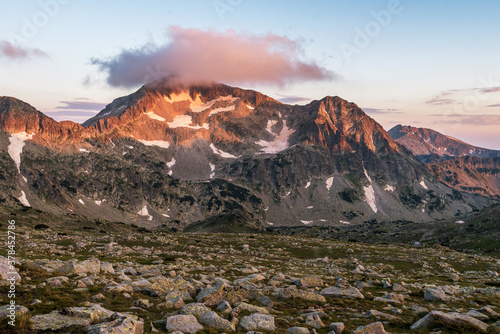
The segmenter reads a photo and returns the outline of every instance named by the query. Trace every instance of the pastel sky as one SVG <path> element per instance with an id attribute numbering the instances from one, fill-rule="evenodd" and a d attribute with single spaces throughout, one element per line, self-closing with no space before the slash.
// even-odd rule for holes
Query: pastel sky
<path id="1" fill-rule="evenodd" d="M 387 129 L 399 123 L 430 128 L 482 147 L 500 149 L 500 19 L 500 2 L 493 0 L 463 1 L 441 0 L 330 0 L 302 1 L 266 0 L 108 1 L 104 0 L 39 0 L 35 1 L 3 1 L 0 16 L 0 96 L 13 96 L 29 103 L 57 120 L 69 119 L 81 122 L 91 117 L 114 99 L 138 90 L 144 80 L 176 70 L 190 76 L 216 80 L 246 88 L 254 89 L 286 102 L 301 104 L 330 95 L 337 95 L 357 104 Z"/>

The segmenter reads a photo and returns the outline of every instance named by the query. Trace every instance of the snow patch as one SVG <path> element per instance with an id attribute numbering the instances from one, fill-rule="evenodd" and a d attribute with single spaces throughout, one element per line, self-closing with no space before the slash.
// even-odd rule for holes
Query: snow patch
<path id="1" fill-rule="evenodd" d="M 85 202 L 81 199 L 79 199 L 79 202 L 83 205 L 85 205 Z"/>
<path id="2" fill-rule="evenodd" d="M 209 124 L 204 122 L 203 126 L 196 125 L 192 125 L 192 116 L 188 115 L 177 115 L 172 122 L 167 122 L 169 128 L 178 128 L 185 127 L 193 129 L 201 129 L 206 128 L 204 129 L 209 129 Z"/>
<path id="3" fill-rule="evenodd" d="M 330 177 L 325 181 L 327 190 L 330 191 L 331 188 L 333 184 L 334 179 L 333 175 L 332 177 Z"/>
<path id="4" fill-rule="evenodd" d="M 311 184 L 311 182 L 307 182 L 307 185 L 306 183 L 305 189 L 309 188 Z"/>
<path id="5" fill-rule="evenodd" d="M 169 170 L 168 175 L 172 176 L 173 172 L 172 167 L 173 169 L 173 167 L 176 163 L 176 162 L 175 158 L 172 158 L 172 160 L 166 164 L 170 169 L 170 172 Z"/>
<path id="6" fill-rule="evenodd" d="M 307 209 L 313 209 L 315 207 L 311 206 L 308 206 Z"/>
<path id="7" fill-rule="evenodd" d="M 351 223 L 347 221 L 340 220 L 340 223 L 348 225 L 352 224 Z"/>
<path id="8" fill-rule="evenodd" d="M 247 104 L 246 107 L 251 110 L 252 110 L 256 109 L 250 105 Z"/>
<path id="9" fill-rule="evenodd" d="M 394 187 L 390 185 L 386 185 L 384 188 L 384 191 L 393 192 L 395 191 L 395 187 Z"/>
<path id="10" fill-rule="evenodd" d="M 273 134 L 275 132 L 272 129 L 273 126 L 277 124 L 277 120 L 268 120 L 266 127 L 266 129 L 269 133 Z"/>
<path id="11" fill-rule="evenodd" d="M 269 225 L 274 225 L 274 223 L 268 222 L 266 223 Z"/>
<path id="12" fill-rule="evenodd" d="M 210 111 L 209 116 L 212 116 L 222 112 L 233 111 L 235 110 L 236 106 L 237 105 L 231 105 L 233 106 L 225 107 L 216 108 Z"/>
<path id="13" fill-rule="evenodd" d="M 113 145 L 112 148 L 115 148 L 116 146 L 112 140 L 110 139 L 111 144 Z"/>
<path id="14" fill-rule="evenodd" d="M 464 224 L 465 222 L 461 220 L 459 220 L 454 222 L 457 224 Z"/>
<path id="15" fill-rule="evenodd" d="M 200 104 L 202 104 L 201 100 L 198 94 L 195 99 L 195 100 L 192 99 L 190 95 L 189 91 L 186 92 L 182 92 L 178 94 L 176 93 L 172 93 L 171 92 L 170 97 L 164 96 L 164 100 L 169 103 L 188 101 L 191 103 Z"/>
<path id="16" fill-rule="evenodd" d="M 215 176 L 215 167 L 217 167 L 213 164 L 209 163 L 210 168 L 211 172 L 210 177 L 212 180 Z"/>
<path id="17" fill-rule="evenodd" d="M 122 155 L 125 155 L 129 152 L 124 152 L 126 151 L 122 152 Z"/>
<path id="18" fill-rule="evenodd" d="M 364 169 L 364 173 L 370 183 L 370 185 L 366 187 L 365 186 L 363 187 L 366 200 L 367 203 L 374 212 L 377 213 L 378 211 L 375 200 L 376 200 L 375 195 L 374 189 L 372 184 L 372 180 L 368 174 L 365 168 Z"/>
<path id="19" fill-rule="evenodd" d="M 82 152 L 86 153 L 90 153 L 90 151 L 84 148 L 80 148 L 79 151 Z"/>
<path id="20" fill-rule="evenodd" d="M 134 149 L 134 147 L 132 146 L 125 146 L 130 149 Z M 146 146 L 148 146 L 147 144 Z"/>
<path id="21" fill-rule="evenodd" d="M 239 158 L 239 156 L 236 156 L 229 153 L 223 151 L 215 147 L 213 143 L 211 143 L 210 146 L 211 150 L 212 148 L 213 153 L 218 155 L 224 158 Z"/>
<path id="22" fill-rule="evenodd" d="M 150 111 L 145 113 L 148 117 L 154 120 L 159 120 L 157 121 L 165 122 L 166 120 L 166 119 L 154 113 L 154 111 Z"/>
<path id="23" fill-rule="evenodd" d="M 169 218 L 171 217 L 167 214 L 162 214 L 162 216 Z"/>
<path id="24" fill-rule="evenodd" d="M 423 179 L 420 183 L 420 184 L 424 189 L 428 190 L 428 188 L 424 180 Z"/>
<path id="25" fill-rule="evenodd" d="M 146 217 L 148 217 L 148 220 L 153 220 L 153 217 L 149 214 L 148 209 L 146 204 L 138 213 L 138 215 Z"/>
<path id="26" fill-rule="evenodd" d="M 105 199 L 101 200 L 95 200 L 95 204 L 97 204 L 99 206 L 104 202 L 107 200 Z"/>
<path id="27" fill-rule="evenodd" d="M 302 223 L 305 225 L 309 225 L 313 223 L 313 221 L 309 221 L 301 220 L 301 224 Z"/>
<path id="28" fill-rule="evenodd" d="M 28 200 L 27 199 L 26 195 L 24 191 L 21 191 L 21 195 L 18 199 L 23 205 L 27 207 L 31 207 L 31 206 Z"/>
<path id="29" fill-rule="evenodd" d="M 320 219 L 320 222 L 326 222 L 328 221 L 324 219 Z"/>
<path id="30" fill-rule="evenodd" d="M 156 140 L 151 141 L 141 140 L 137 140 L 140 142 L 144 145 L 147 146 L 155 146 L 163 148 L 168 148 L 170 147 L 170 143 L 166 141 Z"/>
<path id="31" fill-rule="evenodd" d="M 14 161 L 16 165 L 18 172 L 21 173 L 20 168 L 21 159 L 21 155 L 23 148 L 25 145 L 25 141 L 33 138 L 33 134 L 28 135 L 26 132 L 19 132 L 21 133 L 10 134 L 12 135 L 8 138 L 10 143 L 8 147 L 8 152 L 11 157 Z"/>
<path id="32" fill-rule="evenodd" d="M 290 137 L 295 131 L 287 127 L 284 122 L 281 132 L 275 137 L 273 141 L 270 142 L 262 140 L 255 143 L 263 147 L 261 151 L 265 153 L 277 153 L 283 151 L 289 147 L 288 141 Z M 269 124 L 273 121 L 268 121 L 267 129 L 271 133 Z"/>

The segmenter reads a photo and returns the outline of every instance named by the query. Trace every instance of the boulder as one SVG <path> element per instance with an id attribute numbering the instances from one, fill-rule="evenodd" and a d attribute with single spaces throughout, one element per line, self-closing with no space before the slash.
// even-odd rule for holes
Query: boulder
<path id="1" fill-rule="evenodd" d="M 325 325 L 318 314 L 310 314 L 306 316 L 305 324 L 312 327 L 319 329 L 325 327 Z"/>
<path id="2" fill-rule="evenodd" d="M 190 315 L 192 315 L 199 319 L 203 314 L 211 310 L 204 305 L 205 304 L 199 303 L 191 303 L 182 307 L 180 311 L 181 314 Z"/>
<path id="3" fill-rule="evenodd" d="M 242 317 L 240 321 L 240 326 L 244 328 L 245 330 L 250 331 L 274 331 L 277 329 L 274 323 L 274 318 L 272 315 L 262 314 L 253 314 L 251 315 Z"/>
<path id="4" fill-rule="evenodd" d="M 288 299 L 292 299 L 296 298 L 319 303 L 326 303 L 326 301 L 325 297 L 320 294 L 317 293 L 312 291 L 303 290 L 299 290 L 292 288 L 283 288 L 285 289 L 280 289 L 278 293 L 278 298 Z"/>
<path id="5" fill-rule="evenodd" d="M 31 329 L 36 332 L 42 332 L 46 331 L 57 332 L 63 332 L 68 329 L 72 327 L 79 326 L 89 326 L 92 322 L 92 318 L 84 318 L 71 316 L 62 314 L 58 311 L 53 311 L 48 314 L 35 315 L 30 319 L 31 325 Z"/>
<path id="6" fill-rule="evenodd" d="M 425 290 L 424 295 L 424 300 L 429 301 L 447 301 L 449 298 L 442 289 L 438 288 L 429 288 Z"/>
<path id="7" fill-rule="evenodd" d="M 144 325 L 142 321 L 133 320 L 129 317 L 118 314 L 115 313 L 110 321 L 97 324 L 86 327 L 87 333 L 88 334 L 144 334 Z"/>
<path id="8" fill-rule="evenodd" d="M 253 274 L 236 280 L 233 282 L 236 284 L 240 284 L 255 283 L 267 279 L 261 274 Z"/>
<path id="9" fill-rule="evenodd" d="M 310 334 L 310 332 L 308 328 L 304 327 L 292 327 L 287 330 L 287 333 L 290 334 Z"/>
<path id="10" fill-rule="evenodd" d="M 251 313 L 258 313 L 265 314 L 269 314 L 269 312 L 266 308 L 257 306 L 242 302 L 235 308 L 238 309 L 238 312 L 243 311 L 247 311 Z"/>
<path id="11" fill-rule="evenodd" d="M 200 322 L 217 330 L 220 332 L 231 332 L 235 331 L 235 325 L 226 319 L 221 318 L 217 313 L 212 311 L 209 311 L 204 314 L 200 317 Z"/>
<path id="12" fill-rule="evenodd" d="M 186 333 L 195 333 L 201 330 L 203 330 L 203 326 L 199 323 L 195 316 L 191 315 L 175 315 L 167 318 L 166 330 L 170 333 L 178 331 Z"/>
<path id="13" fill-rule="evenodd" d="M 15 282 L 16 285 L 20 283 L 21 282 L 21 278 L 18 272 L 18 268 L 12 268 L 9 264 L 8 258 L 3 257 L 5 256 L 0 256 L 0 286 L 9 286 L 11 281 Z"/>
<path id="14" fill-rule="evenodd" d="M 468 315 L 456 313 L 446 313 L 439 311 L 432 311 L 424 317 L 410 327 L 414 330 L 431 328 L 436 325 L 440 325 L 462 331 L 475 331 L 482 332 L 486 333 L 488 326 L 487 324 Z"/>
<path id="15" fill-rule="evenodd" d="M 343 322 L 334 322 L 329 325 L 329 329 L 334 333 L 331 334 L 342 334 L 345 328 L 345 326 Z"/>
<path id="16" fill-rule="evenodd" d="M 324 284 L 322 280 L 319 276 L 308 276 L 310 277 L 301 278 L 294 281 L 293 280 L 293 284 L 297 285 L 297 286 L 306 288 L 317 287 L 323 286 Z"/>
<path id="17" fill-rule="evenodd" d="M 334 287 L 329 287 L 322 290 L 321 290 L 320 294 L 324 296 L 339 297 L 351 299 L 364 299 L 364 297 L 358 289 L 354 287 L 350 286 L 346 288 Z"/>
<path id="18" fill-rule="evenodd" d="M 12 306 L 9 304 L 10 305 L 5 305 L 0 307 L 0 320 L 7 318 L 10 315 L 15 315 L 16 319 L 27 314 L 29 310 L 25 307 L 20 305 L 16 305 Z"/>
<path id="19" fill-rule="evenodd" d="M 358 327 L 353 333 L 354 334 L 387 334 L 383 325 L 381 322 L 376 322 L 367 325 Z"/>
<path id="20" fill-rule="evenodd" d="M 172 278 L 161 277 L 153 282 L 149 288 L 147 288 L 155 293 L 159 296 L 164 296 L 173 290 L 177 290 L 189 293 L 190 296 L 194 297 L 196 294 L 196 289 L 188 282 L 181 278 L 172 279 Z"/>

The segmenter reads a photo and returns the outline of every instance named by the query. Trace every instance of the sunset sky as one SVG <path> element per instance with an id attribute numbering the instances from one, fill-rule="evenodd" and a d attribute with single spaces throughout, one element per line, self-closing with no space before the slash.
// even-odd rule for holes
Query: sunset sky
<path id="1" fill-rule="evenodd" d="M 404 0 L 337 1 L 223 0 L 174 1 L 39 0 L 3 2 L 0 14 L 0 96 L 12 96 L 25 101 L 57 120 L 69 119 L 81 122 L 92 116 L 115 98 L 132 93 L 145 82 L 173 72 L 195 79 L 207 79 L 256 90 L 288 103 L 304 104 L 328 95 L 336 95 L 356 103 L 387 129 L 399 123 L 434 129 L 478 146 L 500 149 L 500 26 L 498 1 Z"/>

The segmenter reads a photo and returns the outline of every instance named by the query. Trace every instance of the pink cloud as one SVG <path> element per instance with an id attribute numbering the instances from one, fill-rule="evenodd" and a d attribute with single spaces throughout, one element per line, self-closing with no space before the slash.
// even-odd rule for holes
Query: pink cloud
<path id="1" fill-rule="evenodd" d="M 313 61 L 304 60 L 304 51 L 300 42 L 292 40 L 286 37 L 270 34 L 259 36 L 239 34 L 232 30 L 221 32 L 190 29 L 175 26 L 168 29 L 168 41 L 162 45 L 149 44 L 133 50 L 124 50 L 115 57 L 108 59 L 92 59 L 92 63 L 98 66 L 101 71 L 107 73 L 107 82 L 113 86 L 130 87 L 156 80 L 172 74 L 188 80 L 216 81 L 235 84 L 256 83 L 264 83 L 281 85 L 296 81 L 336 79 L 336 75 Z"/>
<path id="2" fill-rule="evenodd" d="M 19 46 L 17 46 L 8 41 L 0 40 L 0 57 L 4 57 L 12 60 L 19 59 L 25 59 L 37 56 L 47 57 L 48 55 L 44 52 L 37 48 L 26 48 Z"/>

